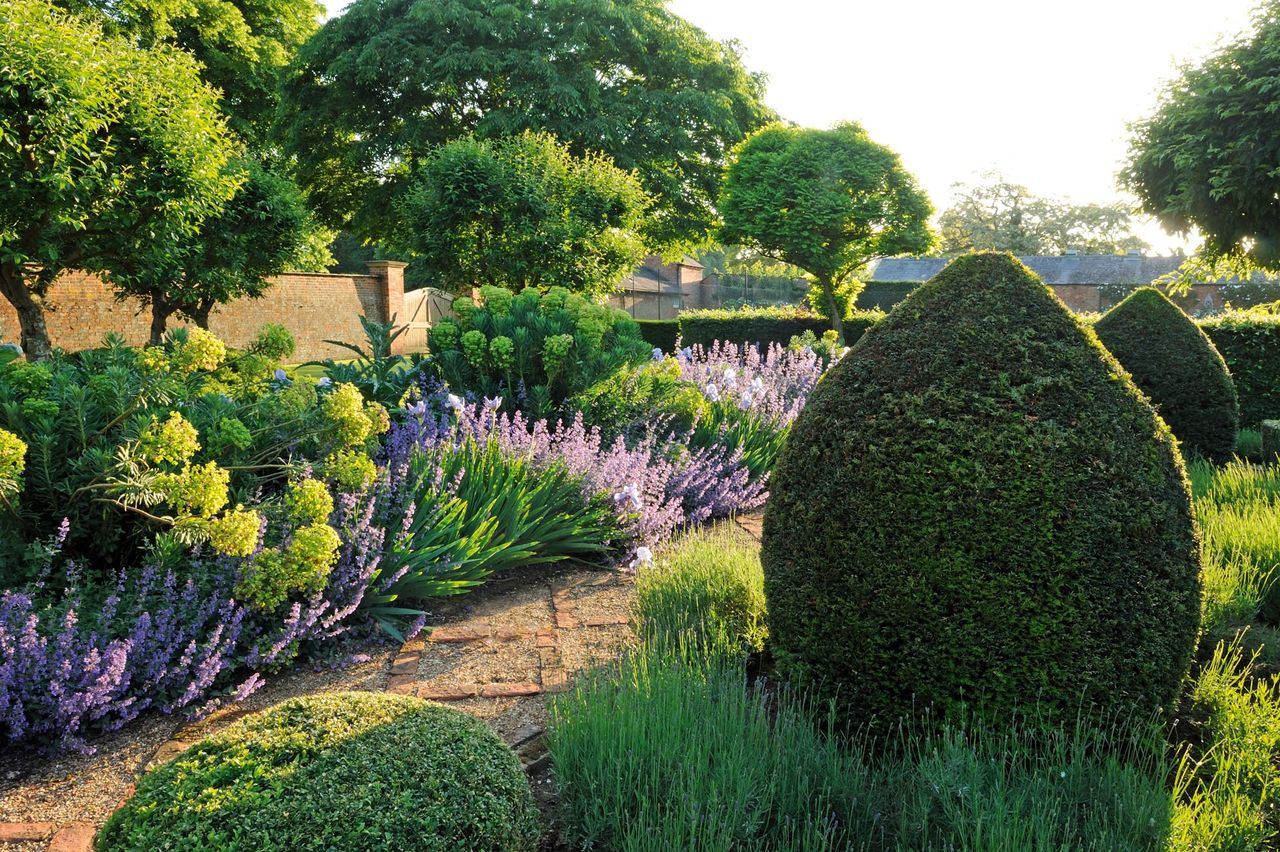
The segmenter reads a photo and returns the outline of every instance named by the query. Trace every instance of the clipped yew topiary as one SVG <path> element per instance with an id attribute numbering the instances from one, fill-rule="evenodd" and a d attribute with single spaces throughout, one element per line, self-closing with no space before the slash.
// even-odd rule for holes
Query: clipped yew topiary
<path id="1" fill-rule="evenodd" d="M 528 783 L 516 756 L 483 721 L 445 706 L 410 697 L 364 692 L 346 692 L 298 697 L 234 723 L 142 777 L 132 798 L 109 819 L 94 842 L 97 850 L 345 850 L 400 849 L 493 852 L 522 852 L 539 847 L 539 818 Z"/>
<path id="2" fill-rule="evenodd" d="M 1216 461 L 1227 461 L 1234 452 L 1239 424 L 1239 408 L 1236 391 L 1224 360 L 1209 338 L 1181 309 L 1153 287 L 1138 288 L 1099 320 L 1094 327 L 1101 342 L 1130 374 L 1135 384 L 1144 391 L 1180 442 L 1184 453 L 1194 453 Z"/>
<path id="3" fill-rule="evenodd" d="M 1188 480 L 1170 432 L 1099 342 L 1027 268 L 1007 254 L 987 253 L 961 257 L 903 301 L 824 376 L 795 423 L 773 476 L 764 522 L 763 560 L 770 644 L 782 673 L 837 699 L 847 720 L 881 726 L 928 708 L 934 719 L 981 718 L 1000 724 L 1022 711 L 1053 721 L 1120 712 L 1143 715 L 1173 702 L 1195 646 L 1200 616 L 1200 542 L 1192 519 Z"/>

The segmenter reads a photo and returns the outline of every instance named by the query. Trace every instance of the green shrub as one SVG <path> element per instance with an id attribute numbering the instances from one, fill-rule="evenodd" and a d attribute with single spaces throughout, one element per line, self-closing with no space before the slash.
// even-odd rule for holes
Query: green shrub
<path id="1" fill-rule="evenodd" d="M 680 327 L 678 318 L 667 320 L 637 320 L 643 339 L 653 347 L 661 349 L 667 355 L 674 351 L 680 335 Z"/>
<path id="2" fill-rule="evenodd" d="M 611 669 L 586 675 L 553 704 L 549 746 L 555 769 L 561 832 L 572 849 L 621 849 L 631 852 L 773 850 L 849 852 L 853 850 L 1160 850 L 1169 828 L 1170 795 L 1164 785 L 1167 769 L 1138 732 L 1117 728 L 1042 731 L 1031 727 L 993 734 L 952 728 L 935 737 L 904 731 L 891 749 L 867 749 L 865 740 L 844 741 L 827 715 L 792 693 L 753 686 L 740 666 L 702 662 L 645 646 Z"/>
<path id="3" fill-rule="evenodd" d="M 607 440 L 653 426 L 658 419 L 665 418 L 670 429 L 677 433 L 687 432 L 708 411 L 708 403 L 696 386 L 681 379 L 680 366 L 673 358 L 625 366 L 588 388 L 573 399 L 573 407 L 582 412 L 586 423 L 600 428 Z"/>
<path id="4" fill-rule="evenodd" d="M 709 653 L 725 650 L 732 654 L 762 650 L 766 634 L 763 578 L 756 541 L 734 524 L 723 524 L 709 530 L 691 532 L 661 555 L 655 565 L 639 573 L 636 582 L 636 618 L 641 638 L 654 647 L 678 648 L 682 645 Z"/>
<path id="5" fill-rule="evenodd" d="M 387 849 L 527 851 L 539 846 L 539 820 L 527 781 L 516 757 L 483 722 L 454 709 L 408 697 L 349 691 L 296 698 L 234 723 L 141 778 L 133 797 L 108 820 L 96 839 L 97 850 L 350 850 Z"/>
<path id="6" fill-rule="evenodd" d="M 908 296 L 913 290 L 920 286 L 920 282 L 914 281 L 869 281 L 859 293 L 855 302 L 855 308 L 860 311 L 889 311 Z"/>
<path id="7" fill-rule="evenodd" d="M 1170 432 L 1095 338 L 1027 268 L 1007 254 L 986 253 L 961 257 L 904 301 L 825 375 L 801 413 L 774 472 L 765 518 L 763 558 L 770 642 L 783 673 L 837 697 L 849 718 L 886 725 L 914 708 L 929 707 L 942 720 L 971 707 L 993 723 L 1005 722 L 1016 707 L 1055 719 L 1075 718 L 1077 712 L 1146 714 L 1172 705 L 1196 644 L 1201 605 L 1200 554 L 1186 474 Z"/>
<path id="8" fill-rule="evenodd" d="M 1255 429 L 1262 420 L 1280 417 L 1280 315 L 1259 310 L 1246 311 L 1231 311 L 1199 321 L 1199 325 L 1222 355 L 1233 379 L 1239 401 L 1241 425 Z"/>
<path id="9" fill-rule="evenodd" d="M 638 324 L 624 312 L 595 303 L 557 286 L 542 294 L 531 288 L 516 294 L 498 287 L 481 287 L 482 305 L 477 305 L 469 298 L 457 298 L 452 305 L 458 320 L 442 320 L 431 329 L 429 345 L 438 374 L 455 392 L 488 398 L 502 396 L 506 410 L 519 409 L 534 420 L 551 415 L 565 401 L 626 364 L 642 362 L 650 357 L 652 348 L 641 336 Z"/>
<path id="10" fill-rule="evenodd" d="M 255 344 L 244 351 L 229 351 L 219 339 L 200 329 L 174 331 L 163 346 L 132 348 L 113 338 L 103 348 L 71 354 L 60 352 L 38 365 L 17 359 L 0 366 L 0 427 L 26 444 L 20 490 L 0 514 L 0 585 L 17 585 L 32 577 L 32 555 L 48 541 L 63 536 L 62 554 L 103 577 L 136 562 L 141 549 L 209 543 L 222 554 L 243 557 L 252 552 L 259 534 L 256 510 L 276 500 L 290 464 L 310 461 L 332 480 L 332 461 L 340 457 L 372 467 L 368 454 L 390 423 L 385 408 L 364 402 L 356 388 L 339 383 L 323 388 L 278 374 L 276 358 L 293 347 L 284 329 L 268 326 Z M 0 491 L 15 482 L 0 470 Z M 254 512 L 237 509 L 241 503 L 253 505 Z M 69 532 L 58 532 L 64 518 Z"/>
<path id="11" fill-rule="evenodd" d="M 1216 461 L 1227 461 L 1235 449 L 1239 420 L 1236 392 L 1222 358 L 1206 335 L 1178 307 L 1153 287 L 1143 287 L 1134 291 L 1093 325 L 1102 344 L 1112 353 L 1165 420 L 1186 453 L 1201 455 Z"/>
<path id="12" fill-rule="evenodd" d="M 792 338 L 809 331 L 819 338 L 830 326 L 830 322 L 811 312 L 792 306 L 750 307 L 732 310 L 712 309 L 688 311 L 680 315 L 680 331 L 683 344 L 709 346 L 717 340 L 737 344 L 749 343 L 764 348 L 773 343 L 786 346 Z M 878 312 L 855 312 L 845 319 L 847 343 L 852 343 L 884 315 Z"/>

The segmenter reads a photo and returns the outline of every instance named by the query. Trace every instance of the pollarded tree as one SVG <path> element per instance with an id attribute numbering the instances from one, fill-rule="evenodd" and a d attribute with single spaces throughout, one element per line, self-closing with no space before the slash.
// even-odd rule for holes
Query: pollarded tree
<path id="1" fill-rule="evenodd" d="M 697 242 L 715 223 L 714 204 L 726 150 L 774 116 L 762 102 L 763 79 L 746 71 L 735 45 L 719 43 L 665 8 L 666 0 L 356 0 L 301 49 L 297 70 L 284 89 L 283 124 L 286 151 L 297 158 L 300 182 L 328 226 L 352 230 L 363 240 L 384 240 L 393 229 L 398 197 L 411 185 L 416 165 L 440 144 L 469 135 L 491 139 L 530 130 L 548 130 L 578 154 L 598 150 L 623 169 L 635 171 L 657 207 L 647 236 L 651 246 Z"/>
<path id="2" fill-rule="evenodd" d="M 268 277 L 292 269 L 324 269 L 324 264 L 305 258 L 316 230 L 297 185 L 251 160 L 237 159 L 228 166 L 228 172 L 240 185 L 234 196 L 217 212 L 204 220 L 196 233 L 180 233 L 163 240 L 139 240 L 126 255 L 113 265 L 106 276 L 121 298 L 133 297 L 150 306 L 152 318 L 150 336 L 153 346 L 162 343 L 169 317 L 177 312 L 207 330 L 212 308 L 234 300 L 261 296 L 269 286 Z"/>
<path id="3" fill-rule="evenodd" d="M 1223 358 L 1208 337 L 1181 309 L 1153 287 L 1144 287 L 1135 291 L 1110 310 L 1094 326 L 1099 338 L 1147 395 L 1188 453 L 1194 453 L 1219 462 L 1229 460 L 1235 448 L 1239 423 L 1239 409 L 1236 391 Z"/>
<path id="4" fill-rule="evenodd" d="M 892 150 L 871 140 L 860 125 L 844 122 L 827 131 L 775 125 L 752 134 L 734 150 L 720 197 L 724 242 L 738 243 L 808 272 L 820 289 L 836 331 L 843 337 L 843 313 L 837 296 L 853 273 L 874 258 L 927 251 L 933 242 L 927 221 L 932 212 L 930 202 Z"/>
<path id="5" fill-rule="evenodd" d="M 468 138 L 445 144 L 427 159 L 402 204 L 398 242 L 414 254 L 426 273 L 442 286 L 459 291 L 478 285 L 494 285 L 517 291 L 527 287 L 559 286 L 590 296 L 604 295 L 616 288 L 621 277 L 635 268 L 644 255 L 643 231 L 648 200 L 637 179 L 597 153 L 578 158 L 547 133 L 526 133 L 493 142 Z"/>
<path id="6" fill-rule="evenodd" d="M 96 26 L 65 16 L 41 0 L 13 0 L 0 9 L 0 290 L 18 312 L 24 349 L 33 360 L 48 356 L 51 347 L 44 316 L 44 300 L 56 276 L 70 267 L 105 272 L 118 264 L 138 241 L 194 232 L 203 218 L 217 211 L 236 189 L 236 181 L 223 170 L 235 147 L 219 113 L 216 93 L 200 81 L 197 66 L 185 53 L 169 48 L 138 50 L 120 39 L 103 35 Z"/>
<path id="7" fill-rule="evenodd" d="M 1165 90 L 1153 115 L 1133 125 L 1128 163 L 1121 176 L 1122 183 L 1138 197 L 1145 212 L 1157 217 L 1167 230 L 1184 234 L 1196 228 L 1204 237 L 1200 252 L 1210 262 L 1226 258 L 1280 271 L 1280 135 L 1277 131 L 1277 112 L 1280 108 L 1280 0 L 1270 0 L 1256 14 L 1253 33 L 1227 46 L 1195 67 L 1186 67 Z"/>
<path id="8" fill-rule="evenodd" d="M 1000 726 L 1022 711 L 1069 724 L 1081 715 L 1142 719 L 1174 705 L 1197 642 L 1201 608 L 1201 555 L 1186 472 L 1169 430 L 1095 338 L 1029 269 L 1007 254 L 985 253 L 958 258 L 869 330 L 820 382 L 797 419 L 771 478 L 762 550 L 770 643 L 783 672 L 837 698 L 849 719 L 888 728 L 914 713 L 931 710 L 935 720 L 966 722 L 973 715 Z"/>

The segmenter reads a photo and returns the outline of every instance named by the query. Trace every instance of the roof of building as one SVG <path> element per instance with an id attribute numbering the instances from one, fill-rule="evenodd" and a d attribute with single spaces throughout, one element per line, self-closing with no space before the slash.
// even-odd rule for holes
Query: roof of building
<path id="1" fill-rule="evenodd" d="M 1036 255 L 1019 257 L 1021 261 L 1038 274 L 1047 285 L 1096 285 L 1114 283 L 1145 284 L 1174 271 L 1187 259 L 1182 256 L 1157 257 L 1137 254 L 1117 255 L 1092 255 L 1069 254 L 1057 256 Z M 930 279 L 949 263 L 951 258 L 884 258 L 877 263 L 871 277 L 871 281 L 924 281 Z"/>

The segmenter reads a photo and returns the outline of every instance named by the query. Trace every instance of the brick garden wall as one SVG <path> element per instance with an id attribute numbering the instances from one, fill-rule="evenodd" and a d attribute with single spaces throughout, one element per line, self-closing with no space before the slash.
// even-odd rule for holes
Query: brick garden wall
<path id="1" fill-rule="evenodd" d="M 210 330 L 230 345 L 240 347 L 252 340 L 265 323 L 277 323 L 289 329 L 297 342 L 294 361 L 350 356 L 348 351 L 322 342 L 329 339 L 360 343 L 365 338 L 358 318 L 361 314 L 384 323 L 394 315 L 404 319 L 403 264 L 390 261 L 371 262 L 369 275 L 288 273 L 272 279 L 273 284 L 260 299 L 245 299 L 215 308 L 210 317 Z M 60 277 L 50 290 L 46 318 L 53 344 L 71 351 L 99 346 L 106 332 L 121 333 L 129 344 L 145 344 L 149 337 L 150 311 L 135 300 L 117 301 L 110 287 L 94 275 L 73 271 Z M 0 341 L 17 341 L 19 329 L 16 314 L 8 302 L 0 298 Z M 168 324 L 172 328 L 186 324 L 172 316 Z"/>

